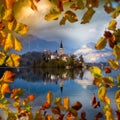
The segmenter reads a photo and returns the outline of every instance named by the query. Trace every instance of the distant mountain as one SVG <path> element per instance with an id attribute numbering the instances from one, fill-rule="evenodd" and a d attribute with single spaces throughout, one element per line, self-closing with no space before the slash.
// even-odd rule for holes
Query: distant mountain
<path id="1" fill-rule="evenodd" d="M 114 58 L 113 57 L 111 49 L 107 48 L 106 48 L 102 50 L 96 50 L 94 47 L 95 43 L 91 42 L 93 43 L 89 43 L 86 45 L 84 45 L 79 49 L 74 52 L 74 54 L 78 56 L 83 55 L 84 58 L 86 62 L 97 62 L 95 63 L 100 62 L 108 62 L 106 61 L 110 58 Z"/>
<path id="2" fill-rule="evenodd" d="M 59 43 L 55 41 L 48 41 L 37 37 L 29 34 L 24 36 L 23 36 L 19 39 L 22 41 L 23 45 L 23 49 L 21 53 L 23 54 L 24 53 L 31 51 L 42 51 L 46 49 L 49 50 L 54 51 L 59 49 Z"/>

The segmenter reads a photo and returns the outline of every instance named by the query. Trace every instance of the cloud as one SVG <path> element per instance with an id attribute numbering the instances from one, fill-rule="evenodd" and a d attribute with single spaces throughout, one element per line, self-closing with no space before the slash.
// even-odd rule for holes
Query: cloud
<path id="1" fill-rule="evenodd" d="M 89 46 L 87 45 L 83 45 L 82 47 L 74 52 L 75 55 L 80 56 L 78 55 L 83 55 L 85 61 L 88 62 L 107 62 L 107 60 L 112 56 L 112 52 L 109 48 L 108 50 L 107 48 L 101 51 L 95 50 L 95 49 L 90 47 L 90 44 Z M 93 47 L 93 42 L 92 45 Z"/>

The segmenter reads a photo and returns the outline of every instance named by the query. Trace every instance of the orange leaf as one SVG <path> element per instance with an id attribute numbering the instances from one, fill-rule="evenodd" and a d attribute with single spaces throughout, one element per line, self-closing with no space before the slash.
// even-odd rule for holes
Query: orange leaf
<path id="1" fill-rule="evenodd" d="M 5 53 L 4 53 L 0 51 L 0 65 L 3 65 L 6 58 Z"/>
<path id="2" fill-rule="evenodd" d="M 14 81 L 15 73 L 14 73 L 10 71 L 5 71 L 5 72 L 2 78 L 4 82 L 13 82 Z"/>
<path id="3" fill-rule="evenodd" d="M 9 84 L 4 83 L 1 87 L 1 94 L 5 95 L 3 94 L 7 93 L 10 93 L 10 89 Z"/>
<path id="4" fill-rule="evenodd" d="M 68 110 L 70 106 L 70 102 L 69 98 L 65 97 L 63 99 L 64 105 L 64 109 L 65 107 L 67 111 Z"/>
<path id="5" fill-rule="evenodd" d="M 29 5 L 32 9 L 33 10 L 37 11 L 37 8 L 33 1 L 34 0 L 29 0 L 28 3 L 29 1 Z"/>
<path id="6" fill-rule="evenodd" d="M 5 27 L 5 26 L 2 22 L 1 20 L 0 23 L 0 31 L 4 29 Z"/>
<path id="7" fill-rule="evenodd" d="M 9 9 L 13 9 L 14 3 L 17 1 L 15 0 L 3 0 L 3 2 L 6 8 Z"/>
<path id="8" fill-rule="evenodd" d="M 35 98 L 36 97 L 32 94 L 27 97 L 28 101 L 33 101 Z"/>
<path id="9" fill-rule="evenodd" d="M 21 97 L 19 96 L 23 95 L 24 92 L 25 91 L 20 88 L 15 88 L 14 90 L 13 88 L 10 98 L 15 98 L 16 96 Z"/>

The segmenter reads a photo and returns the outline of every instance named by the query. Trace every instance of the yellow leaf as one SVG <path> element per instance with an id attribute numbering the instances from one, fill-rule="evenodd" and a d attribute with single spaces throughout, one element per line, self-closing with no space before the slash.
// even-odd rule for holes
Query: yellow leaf
<path id="1" fill-rule="evenodd" d="M 3 65 L 6 57 L 4 53 L 0 51 L 0 66 Z"/>
<path id="2" fill-rule="evenodd" d="M 90 67 L 90 69 L 89 69 L 92 75 L 97 78 L 98 77 L 102 77 L 102 72 L 100 68 L 96 66 L 92 66 L 94 67 Z"/>
<path id="3" fill-rule="evenodd" d="M 108 29 L 111 30 L 115 30 L 116 29 L 117 21 L 115 20 L 113 20 L 109 22 Z"/>
<path id="4" fill-rule="evenodd" d="M 3 94 L 3 95 L 10 92 L 10 89 L 9 84 L 4 83 L 1 87 L 1 94 Z"/>
<path id="5" fill-rule="evenodd" d="M 5 71 L 4 75 L 2 77 L 3 81 L 6 82 L 13 82 L 14 81 L 15 73 L 14 73 L 10 71 Z"/>
<path id="6" fill-rule="evenodd" d="M 107 39 L 103 37 L 101 37 L 98 41 L 96 45 L 95 44 L 95 48 L 98 50 L 101 50 L 105 48 L 107 43 Z"/>
<path id="7" fill-rule="evenodd" d="M 52 92 L 49 91 L 46 96 L 46 102 L 49 104 L 51 104 L 53 99 L 53 95 Z"/>
<path id="8" fill-rule="evenodd" d="M 5 20 L 9 22 L 13 21 L 14 19 L 13 13 L 12 9 L 4 9 L 6 10 L 3 9 L 2 15 L 1 15 L 4 21 Z"/>
<path id="9" fill-rule="evenodd" d="M 117 90 L 115 94 L 115 100 L 119 111 L 120 109 L 120 90 Z"/>
<path id="10" fill-rule="evenodd" d="M 10 30 L 14 30 L 17 24 L 17 21 L 15 19 L 12 21 L 8 22 L 8 29 Z"/>
<path id="11" fill-rule="evenodd" d="M 115 70 L 117 70 L 119 67 L 119 62 L 117 60 L 109 59 L 108 61 L 111 67 Z"/>
<path id="12" fill-rule="evenodd" d="M 48 114 L 49 115 L 47 115 L 45 120 L 54 120 L 53 116 Z"/>
<path id="13" fill-rule="evenodd" d="M 113 53 L 117 60 L 120 60 L 120 44 L 116 44 L 118 45 L 115 45 L 113 49 Z"/>
<path id="14" fill-rule="evenodd" d="M 93 84 L 99 87 L 100 86 L 101 86 L 103 81 L 102 78 L 94 78 Z"/>
<path id="15" fill-rule="evenodd" d="M 17 23 L 16 28 L 13 30 L 19 34 L 23 35 L 27 33 L 28 31 L 28 26 L 24 24 L 20 23 Z"/>
<path id="16" fill-rule="evenodd" d="M 22 45 L 20 41 L 16 38 L 14 40 L 14 49 L 17 51 L 21 51 L 22 49 Z"/>
<path id="17" fill-rule="evenodd" d="M 13 67 L 18 67 L 20 63 L 20 56 L 16 54 L 11 54 L 7 60 L 6 61 L 6 66 Z"/>
<path id="18" fill-rule="evenodd" d="M 45 20 L 49 21 L 58 19 L 60 15 L 60 12 L 54 12 L 50 13 L 45 16 Z"/>
<path id="19" fill-rule="evenodd" d="M 4 4 L 7 9 L 13 9 L 14 3 L 17 1 L 15 0 L 3 0 Z"/>
<path id="20" fill-rule="evenodd" d="M 10 33 L 9 32 L 5 41 L 4 50 L 8 52 L 9 50 L 13 48 L 13 39 L 14 41 L 12 34 Z"/>
<path id="21" fill-rule="evenodd" d="M 8 35 L 5 41 L 4 45 L 4 49 L 7 53 L 10 49 L 14 48 L 16 51 L 21 51 L 22 49 L 22 44 L 21 43 L 17 38 L 13 38 L 13 35 L 10 33 L 8 33 Z"/>
<path id="22" fill-rule="evenodd" d="M 113 78 L 109 76 L 106 76 L 102 78 L 105 85 L 108 85 L 110 87 L 114 86 L 114 79 Z"/>
<path id="23" fill-rule="evenodd" d="M 114 11 L 113 11 L 111 15 L 113 19 L 114 18 L 115 18 L 120 15 L 120 11 L 119 13 L 120 9 L 120 5 L 118 5 Z"/>
<path id="24" fill-rule="evenodd" d="M 103 86 L 99 88 L 98 91 L 98 98 L 102 101 L 103 101 L 104 103 L 107 90 L 106 87 Z"/>
<path id="25" fill-rule="evenodd" d="M 85 13 L 82 18 L 81 24 L 89 23 L 89 22 L 94 14 L 95 12 L 93 8 L 88 8 L 88 9 Z"/>
<path id="26" fill-rule="evenodd" d="M 64 97 L 63 100 L 64 104 L 63 104 L 65 109 L 68 110 L 69 110 L 70 106 L 70 101 L 68 97 Z"/>
<path id="27" fill-rule="evenodd" d="M 105 117 L 106 115 L 106 120 L 114 120 L 112 113 L 113 112 L 107 111 L 106 110 Z"/>
<path id="28" fill-rule="evenodd" d="M 105 96 L 104 103 L 105 101 L 105 103 L 110 105 L 110 101 L 111 102 L 109 97 Z"/>
<path id="29" fill-rule="evenodd" d="M 117 77 L 117 82 L 119 89 L 120 87 L 120 74 L 118 74 Z"/>

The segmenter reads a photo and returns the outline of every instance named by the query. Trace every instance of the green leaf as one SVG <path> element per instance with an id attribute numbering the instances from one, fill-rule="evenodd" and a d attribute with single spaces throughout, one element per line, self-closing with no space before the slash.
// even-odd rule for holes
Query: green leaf
<path id="1" fill-rule="evenodd" d="M 98 50 L 101 50 L 105 48 L 107 43 L 107 39 L 103 37 L 101 37 L 98 41 L 96 45 L 95 44 L 95 48 Z"/>
<path id="2" fill-rule="evenodd" d="M 7 120 L 17 120 L 16 114 L 11 112 L 9 112 L 8 115 Z"/>
<path id="3" fill-rule="evenodd" d="M 109 76 L 106 76 L 102 78 L 105 85 L 107 85 L 111 87 L 114 86 L 114 79 L 113 78 Z"/>
<path id="4" fill-rule="evenodd" d="M 119 88 L 120 86 L 120 74 L 118 74 L 117 77 L 117 82 Z"/>
<path id="5" fill-rule="evenodd" d="M 107 90 L 105 86 L 103 86 L 99 88 L 98 91 L 98 98 L 102 101 L 104 102 L 105 100 L 105 98 Z"/>
<path id="6" fill-rule="evenodd" d="M 120 60 L 120 44 L 116 44 L 118 45 L 115 45 L 113 49 L 113 53 L 117 60 Z"/>
<path id="7" fill-rule="evenodd" d="M 115 38 L 116 41 L 119 42 L 120 42 L 120 29 L 116 29 L 118 30 L 115 30 L 113 34 L 114 34 Z"/>
<path id="8" fill-rule="evenodd" d="M 88 9 L 85 13 L 82 18 L 81 24 L 84 24 L 89 23 L 89 22 L 94 14 L 95 12 L 93 8 L 88 8 Z"/>
<path id="9" fill-rule="evenodd" d="M 119 111 L 120 109 L 120 90 L 116 91 L 115 96 L 115 100 Z"/>
<path id="10" fill-rule="evenodd" d="M 109 59 L 108 61 L 111 67 L 115 70 L 117 70 L 119 67 L 119 62 L 117 60 Z"/>
<path id="11" fill-rule="evenodd" d="M 100 68 L 96 66 L 92 66 L 94 67 L 90 67 L 90 69 L 89 69 L 92 75 L 97 78 L 98 77 L 102 77 L 102 72 Z"/>

